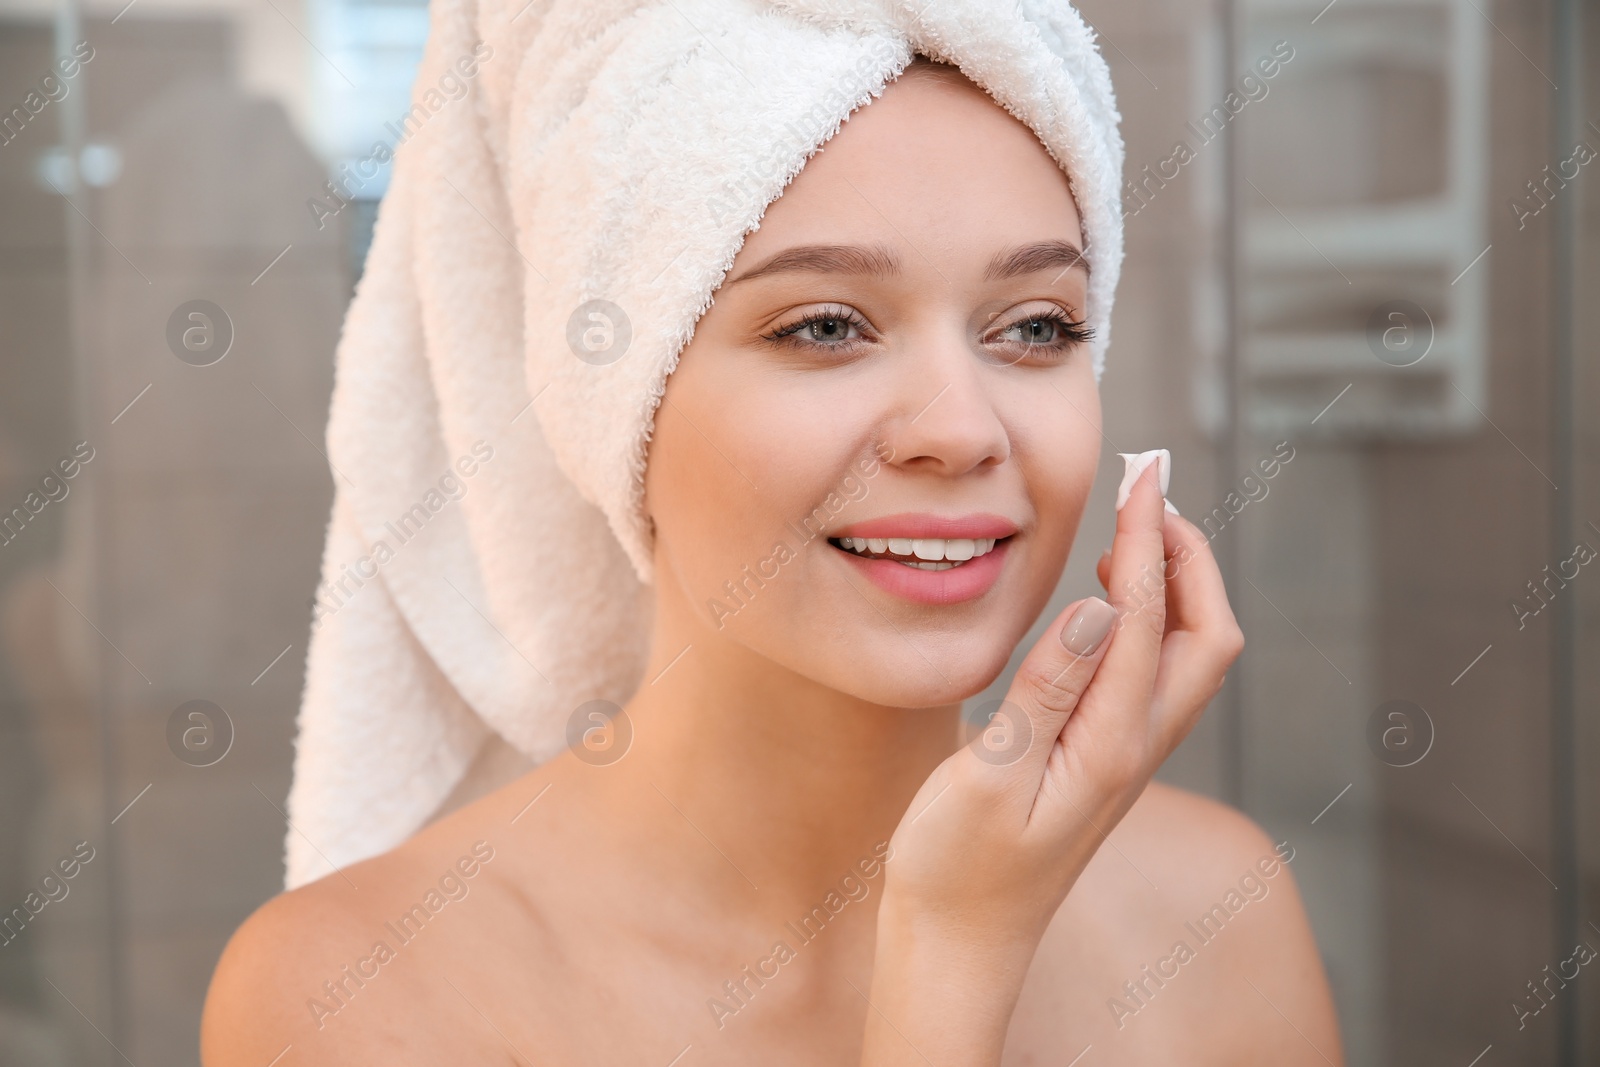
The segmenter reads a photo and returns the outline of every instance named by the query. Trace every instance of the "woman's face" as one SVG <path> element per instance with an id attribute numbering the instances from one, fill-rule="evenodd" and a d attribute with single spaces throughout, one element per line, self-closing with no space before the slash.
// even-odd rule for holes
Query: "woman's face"
<path id="1" fill-rule="evenodd" d="M 917 75 L 902 77 L 850 120 L 803 169 L 748 237 L 671 377 L 657 415 L 646 477 L 646 507 L 656 526 L 657 596 L 700 626 L 704 643 L 765 658 L 829 687 L 875 703 L 906 708 L 953 703 L 989 685 L 1050 597 L 1062 570 L 1098 465 L 1100 408 L 1087 345 L 1082 342 L 1087 270 L 1075 257 L 1084 244 L 1067 179 L 1031 131 L 972 84 Z"/>

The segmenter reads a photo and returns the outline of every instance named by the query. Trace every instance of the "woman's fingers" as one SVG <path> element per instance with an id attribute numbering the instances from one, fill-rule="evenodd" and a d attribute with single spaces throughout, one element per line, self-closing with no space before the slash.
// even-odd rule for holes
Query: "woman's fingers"
<path id="1" fill-rule="evenodd" d="M 1226 588 L 1208 541 L 1200 529 L 1181 517 L 1168 515 L 1164 531 L 1164 545 L 1168 560 L 1165 573 L 1167 581 L 1168 628 L 1206 634 L 1221 639 L 1238 630 L 1236 620 L 1228 600 Z"/>
<path id="2" fill-rule="evenodd" d="M 1109 569 L 1109 599 L 1117 619 L 1099 668 L 1048 753 L 1043 772 L 1040 795 L 1078 797 L 1071 803 L 1102 811 L 1108 802 L 1121 798 L 1133 783 L 1153 769 L 1150 709 L 1161 654 L 1165 611 L 1163 521 L 1165 512 L 1154 463 L 1135 482 L 1118 516 Z"/>
<path id="3" fill-rule="evenodd" d="M 1159 656 L 1162 630 L 1163 503 L 1153 463 L 1133 488 L 1119 515 L 1113 551 L 1113 578 L 1124 583 L 1123 593 L 1113 586 L 1109 602 L 1093 598 L 1065 611 L 1032 649 L 1017 672 L 1006 698 L 972 748 L 982 762 L 1006 767 L 1012 772 L 999 777 L 975 768 L 980 777 L 1014 783 L 1019 792 L 1035 791 L 1055 741 L 1094 679 L 1095 700 L 1106 709 L 1096 730 L 1098 745 L 1143 747 L 1147 741 L 1148 708 Z M 1085 640 L 1114 630 L 1115 634 L 1088 647 Z M 1066 647 L 1069 641 L 1086 652 Z"/>
<path id="4" fill-rule="evenodd" d="M 1243 637 L 1231 608 L 1218 566 L 1203 531 L 1183 517 L 1168 513 L 1163 521 L 1166 631 L 1155 688 L 1157 725 L 1187 709 L 1195 713 L 1213 696 L 1227 670 L 1243 647 Z M 1105 550 L 1096 563 L 1096 574 L 1102 586 L 1111 589 L 1112 551 Z M 1173 744 L 1188 732 L 1192 722 L 1174 727 L 1180 732 Z"/>
<path id="5" fill-rule="evenodd" d="M 1233 621 L 1220 575 L 1209 548 L 1209 543 L 1199 528 L 1181 517 L 1169 513 L 1164 520 L 1163 533 L 1165 554 L 1167 559 L 1164 575 L 1167 581 L 1167 628 L 1201 629 L 1203 618 L 1215 617 Z M 1103 588 L 1110 589 L 1112 552 L 1104 550 L 1096 564 L 1096 576 Z M 1189 577 L 1182 580 L 1176 588 L 1172 584 L 1195 558 L 1203 558 L 1205 564 L 1189 571 Z M 1216 614 L 1219 606 L 1224 614 Z"/>
<path id="6" fill-rule="evenodd" d="M 1089 699 L 1106 708 L 1105 738 L 1109 740 L 1112 733 L 1132 744 L 1144 742 L 1148 720 L 1145 713 L 1156 677 L 1166 617 L 1165 564 L 1163 521 L 1166 515 L 1155 464 L 1151 464 L 1135 483 L 1123 508 L 1119 511 L 1109 567 L 1108 600 L 1117 611 L 1116 640 L 1111 644 Z"/>
<path id="7" fill-rule="evenodd" d="M 1174 747 L 1189 730 L 1242 649 L 1244 639 L 1229 604 L 1223 580 L 1206 538 L 1196 526 L 1179 517 L 1168 515 L 1165 528 L 1167 611 L 1167 632 L 1153 696 L 1152 719 L 1169 747 Z"/>
<path id="8" fill-rule="evenodd" d="M 1066 609 L 1026 657 L 999 709 L 969 747 L 978 760 L 967 769 L 977 777 L 1023 798 L 1035 787 L 1057 739 L 1078 747 L 1088 766 L 1109 758 L 1106 769 L 1113 775 L 1165 756 L 1189 730 L 1243 644 L 1219 572 L 1203 533 L 1188 521 L 1165 511 L 1154 463 L 1134 485 L 1118 517 L 1114 543 L 1097 568 L 1109 598 L 1084 600 Z"/>
<path id="9" fill-rule="evenodd" d="M 1089 598 L 1066 608 L 1030 651 L 1018 670 L 1003 702 L 987 724 L 968 746 L 983 766 L 974 770 L 982 776 L 1015 787 L 1010 791 L 1030 805 L 1044 766 L 1058 735 L 1091 682 L 1107 652 L 1117 618 L 1116 609 L 1100 598 Z"/>

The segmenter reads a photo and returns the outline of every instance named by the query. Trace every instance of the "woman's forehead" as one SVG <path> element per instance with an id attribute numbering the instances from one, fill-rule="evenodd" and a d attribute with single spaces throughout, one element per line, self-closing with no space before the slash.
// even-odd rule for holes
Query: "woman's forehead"
<path id="1" fill-rule="evenodd" d="M 951 92 L 949 76 L 924 76 L 892 82 L 883 95 L 852 115 L 766 210 L 759 227 L 748 235 L 727 277 L 735 280 L 777 265 L 824 266 L 837 270 L 925 271 L 934 259 L 958 260 L 975 275 L 989 272 L 993 260 L 1026 245 L 1052 242 L 1072 248 L 1087 267 L 1079 215 L 1067 177 L 1032 130 L 1007 112 L 981 89 Z"/>

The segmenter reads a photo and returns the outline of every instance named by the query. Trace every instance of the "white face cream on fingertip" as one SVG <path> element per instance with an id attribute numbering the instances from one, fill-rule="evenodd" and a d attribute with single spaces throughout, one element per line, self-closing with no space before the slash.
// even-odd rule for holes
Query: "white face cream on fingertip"
<path id="1" fill-rule="evenodd" d="M 1125 460 L 1125 472 L 1117 493 L 1116 510 L 1120 511 L 1127 502 L 1133 486 L 1144 471 L 1153 462 L 1157 463 L 1159 488 L 1165 499 L 1170 483 L 1171 457 L 1168 449 L 1157 449 L 1136 454 L 1118 453 Z M 1173 514 L 1178 514 L 1177 509 L 1167 500 L 1164 509 Z"/>

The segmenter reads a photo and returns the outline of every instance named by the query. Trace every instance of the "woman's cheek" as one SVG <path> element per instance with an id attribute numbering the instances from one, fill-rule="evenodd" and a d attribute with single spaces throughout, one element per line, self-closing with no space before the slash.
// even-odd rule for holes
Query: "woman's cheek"
<path id="1" fill-rule="evenodd" d="M 1091 381 L 1088 388 L 1075 391 L 1064 384 L 1060 393 L 1047 387 L 1043 393 L 1056 402 L 1041 404 L 1037 393 L 1007 421 L 1012 433 L 1012 460 L 1020 465 L 1027 493 L 1038 521 L 1035 547 L 1046 551 L 1033 554 L 1043 572 L 1064 562 L 1093 487 L 1101 450 L 1098 395 Z"/>
<path id="2" fill-rule="evenodd" d="M 757 602 L 775 602 L 771 585 L 795 571 L 800 555 L 823 540 L 819 535 L 807 543 L 808 530 L 818 530 L 811 490 L 816 473 L 796 462 L 814 454 L 808 443 L 775 439 L 747 439 L 743 446 L 722 455 L 708 448 L 707 455 L 694 455 L 699 470 L 683 470 L 670 529 L 659 528 L 687 593 L 711 615 L 721 629 L 731 611 L 747 624 Z"/>

